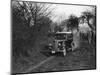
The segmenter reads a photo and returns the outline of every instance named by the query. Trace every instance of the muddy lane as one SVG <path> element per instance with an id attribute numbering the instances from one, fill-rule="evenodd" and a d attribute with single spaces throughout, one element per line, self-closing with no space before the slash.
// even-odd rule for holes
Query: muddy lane
<path id="1" fill-rule="evenodd" d="M 95 69 L 95 65 L 96 67 L 95 62 L 96 64 L 95 59 L 95 49 L 90 47 L 91 46 L 84 46 L 86 47 L 81 47 L 81 48 L 73 52 L 70 52 L 64 57 L 60 55 L 58 55 L 54 56 L 54 58 L 48 61 L 47 61 L 41 65 L 36 68 L 33 69 L 29 72 L 44 72 L 59 71 L 66 71 L 64 70 L 68 71 L 73 70 L 79 70 L 90 69 L 92 69 L 90 68 Z"/>

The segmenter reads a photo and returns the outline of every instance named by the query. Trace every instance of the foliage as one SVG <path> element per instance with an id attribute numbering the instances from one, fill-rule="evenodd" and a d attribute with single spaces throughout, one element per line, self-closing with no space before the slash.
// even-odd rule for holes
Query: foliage
<path id="1" fill-rule="evenodd" d="M 79 24 L 78 19 L 78 17 L 74 15 L 70 15 L 68 18 L 68 19 L 63 20 L 60 25 L 61 25 L 61 27 L 62 29 L 66 27 L 69 29 L 67 30 L 72 30 L 74 28 L 78 28 L 78 22 Z"/>
<path id="2" fill-rule="evenodd" d="M 70 15 L 68 20 L 67 23 L 67 27 L 73 29 L 74 28 L 78 28 L 78 23 L 79 23 L 78 21 L 78 17 L 73 15 Z"/>
<path id="3" fill-rule="evenodd" d="M 35 44 L 37 38 L 38 40 L 38 37 L 42 36 L 46 36 L 46 35 L 48 32 L 50 25 L 52 21 L 50 20 L 50 16 L 52 12 L 53 11 L 49 10 L 50 5 L 43 4 L 30 2 L 18 1 L 12 1 L 12 44 L 13 50 L 12 50 L 14 58 L 15 57 L 19 57 L 21 55 L 25 56 L 29 56 L 29 50 L 26 49 L 31 46 L 33 47 Z"/>

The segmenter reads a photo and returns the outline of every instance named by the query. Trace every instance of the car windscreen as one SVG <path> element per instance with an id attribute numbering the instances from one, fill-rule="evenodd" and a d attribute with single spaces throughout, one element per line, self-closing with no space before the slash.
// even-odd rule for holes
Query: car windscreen
<path id="1" fill-rule="evenodd" d="M 55 39 L 59 40 L 63 40 L 66 39 L 66 34 L 55 34 Z"/>

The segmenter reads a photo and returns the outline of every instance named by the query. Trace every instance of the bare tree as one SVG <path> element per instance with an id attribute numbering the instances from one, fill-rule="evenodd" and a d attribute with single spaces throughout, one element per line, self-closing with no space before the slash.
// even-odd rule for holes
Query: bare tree
<path id="1" fill-rule="evenodd" d="M 93 13 L 93 12 L 86 11 L 82 13 L 82 16 L 85 16 L 88 24 L 91 29 L 94 30 L 95 30 L 95 18 L 96 20 L 95 16 L 96 17 Z M 92 23 L 90 22 L 91 18 L 93 20 Z"/>
<path id="2" fill-rule="evenodd" d="M 21 1 L 23 2 L 17 1 L 16 0 L 17 8 L 23 12 L 23 17 L 25 20 L 25 21 L 29 23 L 30 21 L 34 21 L 31 23 L 35 23 L 32 25 L 37 25 L 35 24 L 41 20 L 43 16 L 49 17 L 53 14 L 51 14 L 53 10 L 51 7 L 50 9 L 51 5 L 52 4 L 39 3 L 31 2 L 27 2 Z"/>
<path id="3" fill-rule="evenodd" d="M 90 44 L 93 40 L 95 44 L 96 34 L 96 11 L 95 13 L 96 9 L 95 7 L 94 10 L 90 11 L 84 11 L 81 16 L 82 18 L 83 16 L 85 20 L 86 18 L 87 23 L 91 30 L 91 31 L 88 32 L 88 40 Z"/>
<path id="4" fill-rule="evenodd" d="M 32 45 L 34 45 L 35 42 L 38 36 L 43 35 L 44 37 L 44 35 L 47 36 L 44 34 L 47 34 L 47 30 L 48 30 L 51 22 L 50 17 L 52 14 L 52 9 L 49 7 L 52 6 L 47 4 L 41 3 L 28 2 L 22 1 L 12 1 L 12 25 L 13 31 L 12 29 L 13 33 L 13 48 L 14 52 L 13 50 L 14 53 L 12 53 L 16 56 L 20 56 L 18 55 L 23 54 L 27 55 L 28 51 L 23 49 L 26 45 L 26 47 Z M 15 49 L 18 48 L 17 50 Z M 38 34 L 39 31 L 39 35 Z M 44 33 L 45 31 L 46 33 Z M 34 42 L 32 42 L 33 40 Z"/>

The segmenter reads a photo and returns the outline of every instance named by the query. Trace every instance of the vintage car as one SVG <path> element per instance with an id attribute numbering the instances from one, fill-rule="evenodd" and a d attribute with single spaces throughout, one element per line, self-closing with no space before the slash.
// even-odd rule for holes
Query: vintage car
<path id="1" fill-rule="evenodd" d="M 54 40 L 52 41 L 54 41 L 52 45 L 52 43 L 49 43 L 48 50 L 53 54 L 55 54 L 57 52 L 62 52 L 65 57 L 67 53 L 67 52 L 72 50 L 72 48 L 71 44 L 73 40 L 73 37 L 72 32 L 56 32 L 54 36 Z"/>

